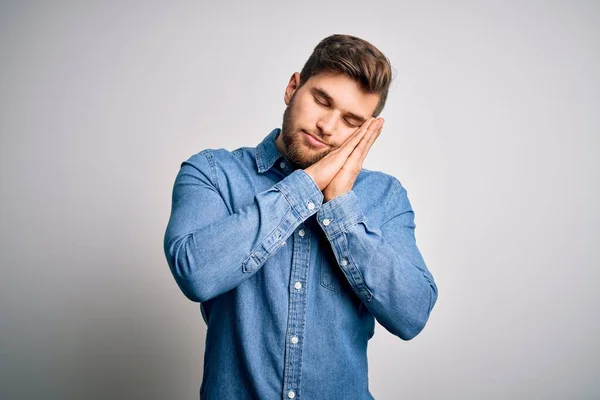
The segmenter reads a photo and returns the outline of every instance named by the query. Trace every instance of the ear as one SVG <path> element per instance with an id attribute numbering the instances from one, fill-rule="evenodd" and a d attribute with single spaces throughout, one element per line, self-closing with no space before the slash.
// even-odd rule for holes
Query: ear
<path id="1" fill-rule="evenodd" d="M 289 105 L 292 97 L 295 92 L 299 87 L 300 81 L 300 75 L 298 72 L 294 72 L 296 73 L 293 73 L 289 81 L 285 91 L 284 97 L 284 101 L 286 105 Z"/>

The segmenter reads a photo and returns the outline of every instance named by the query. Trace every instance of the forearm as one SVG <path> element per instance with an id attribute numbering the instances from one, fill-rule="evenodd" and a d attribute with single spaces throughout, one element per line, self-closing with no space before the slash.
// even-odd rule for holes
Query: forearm
<path id="1" fill-rule="evenodd" d="M 164 241 L 164 249 L 170 268 L 177 283 L 186 296 L 192 300 L 202 302 L 208 300 L 234 288 L 254 274 L 274 252 L 278 250 L 299 224 L 319 209 L 322 201 L 322 194 L 307 175 L 301 170 L 290 175 L 269 189 L 256 195 L 253 203 L 232 214 L 228 212 L 227 208 L 217 192 L 206 187 L 195 189 L 187 182 L 182 186 L 182 191 L 174 196 L 172 213 L 166 231 Z"/>
<path id="2" fill-rule="evenodd" d="M 338 264 L 356 293 L 379 323 L 395 335 L 405 340 L 412 339 L 422 330 L 437 299 L 437 287 L 423 260 L 414 240 L 414 228 L 412 210 L 399 214 L 388 225 L 379 228 L 371 225 L 365 218 L 361 211 L 355 193 L 351 192 L 323 205 L 317 216 L 319 223 L 327 236 Z"/>

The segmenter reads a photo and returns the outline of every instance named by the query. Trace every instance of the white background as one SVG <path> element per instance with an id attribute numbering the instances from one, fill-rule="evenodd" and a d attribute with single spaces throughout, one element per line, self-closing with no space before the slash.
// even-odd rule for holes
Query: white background
<path id="1" fill-rule="evenodd" d="M 331 33 L 349 33 L 368 39 L 388 56 L 397 72 L 384 113 L 386 125 L 364 166 L 396 175 L 406 187 L 416 215 L 418 244 L 439 288 L 439 300 L 423 333 L 404 343 L 379 326 L 369 348 L 371 392 L 379 399 L 590 399 L 600 395 L 599 243 L 600 5 L 596 1 L 340 2 L 170 2 L 166 1 L 0 2 L 0 399 L 197 399 L 201 380 L 205 330 L 198 305 L 187 300 L 175 285 L 163 254 L 162 239 L 169 215 L 172 185 L 181 162 L 204 148 L 254 146 L 282 122 L 284 88 L 293 71 L 299 71 L 316 44 Z"/>

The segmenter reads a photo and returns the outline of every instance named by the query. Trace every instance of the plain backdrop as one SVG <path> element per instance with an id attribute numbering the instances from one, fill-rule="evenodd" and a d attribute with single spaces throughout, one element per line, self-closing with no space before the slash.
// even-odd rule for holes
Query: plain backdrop
<path id="1" fill-rule="evenodd" d="M 0 6 L 0 399 L 197 399 L 202 372 L 205 331 L 198 304 L 188 301 L 174 284 L 161 244 L 169 215 L 172 186 L 181 162 L 203 149 L 254 146 L 282 122 L 284 89 L 293 71 L 299 71 L 318 41 L 332 33 L 348 33 L 367 39 L 389 56 L 396 73 L 384 113 L 385 128 L 366 159 L 365 167 L 391 173 L 403 182 L 415 210 L 417 242 L 439 287 L 439 300 L 424 331 L 412 341 L 402 341 L 378 325 L 369 346 L 369 385 L 376 399 L 591 399 L 600 397 L 599 239 L 600 151 L 600 4 L 596 1 L 306 1 L 299 2 L 105 1 L 1 1 Z M 340 399 L 352 399 L 352 393 L 340 393 Z"/>

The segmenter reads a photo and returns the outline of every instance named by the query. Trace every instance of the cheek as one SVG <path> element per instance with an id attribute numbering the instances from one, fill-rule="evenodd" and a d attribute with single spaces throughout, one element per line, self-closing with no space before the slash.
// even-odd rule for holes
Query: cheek
<path id="1" fill-rule="evenodd" d="M 294 113 L 298 121 L 304 124 L 313 125 L 315 124 L 321 114 L 320 108 L 316 105 L 312 99 L 304 99 L 296 103 L 296 109 Z"/>

